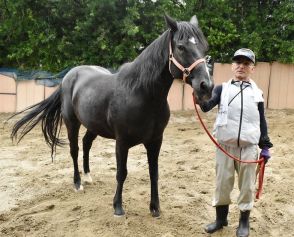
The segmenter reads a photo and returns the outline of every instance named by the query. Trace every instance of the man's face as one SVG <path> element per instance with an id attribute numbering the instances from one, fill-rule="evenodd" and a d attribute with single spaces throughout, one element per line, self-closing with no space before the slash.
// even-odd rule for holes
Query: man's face
<path id="1" fill-rule="evenodd" d="M 254 64 L 248 59 L 244 57 L 241 57 L 237 59 L 232 63 L 232 70 L 236 79 L 244 81 L 249 80 L 249 76 L 254 72 Z"/>

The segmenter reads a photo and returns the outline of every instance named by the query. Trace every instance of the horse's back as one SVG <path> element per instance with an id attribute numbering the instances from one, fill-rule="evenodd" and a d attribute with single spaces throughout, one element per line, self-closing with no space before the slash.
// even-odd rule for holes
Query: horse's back
<path id="1" fill-rule="evenodd" d="M 85 67 L 88 67 L 95 70 L 95 71 L 107 74 L 112 74 L 109 70 L 103 67 L 95 65 L 90 65 Z"/>
<path id="2" fill-rule="evenodd" d="M 107 69 L 100 66 L 92 65 L 80 65 L 82 66 L 77 66 L 71 69 L 65 76 L 63 80 L 62 84 L 66 83 L 70 80 L 74 80 L 74 78 L 87 78 L 91 77 L 95 75 L 97 76 L 104 75 L 111 75 L 112 73 Z"/>

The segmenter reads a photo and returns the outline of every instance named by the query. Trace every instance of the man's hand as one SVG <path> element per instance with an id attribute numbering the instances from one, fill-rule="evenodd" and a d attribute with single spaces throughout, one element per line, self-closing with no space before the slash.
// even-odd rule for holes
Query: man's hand
<path id="1" fill-rule="evenodd" d="M 264 149 L 263 147 L 260 153 L 260 157 L 263 157 L 265 162 L 266 164 L 270 158 L 271 157 L 270 152 L 268 147 L 264 147 Z"/>

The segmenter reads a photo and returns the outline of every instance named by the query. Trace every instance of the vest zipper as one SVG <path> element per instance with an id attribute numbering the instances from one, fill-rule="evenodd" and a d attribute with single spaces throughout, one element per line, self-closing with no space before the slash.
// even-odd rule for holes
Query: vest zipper
<path id="1" fill-rule="evenodd" d="M 243 91 L 242 87 L 243 85 L 243 81 L 240 85 L 241 99 L 241 105 L 240 118 L 239 127 L 238 138 L 237 143 L 239 148 L 240 146 L 240 140 L 241 128 L 242 124 L 243 110 Z"/>

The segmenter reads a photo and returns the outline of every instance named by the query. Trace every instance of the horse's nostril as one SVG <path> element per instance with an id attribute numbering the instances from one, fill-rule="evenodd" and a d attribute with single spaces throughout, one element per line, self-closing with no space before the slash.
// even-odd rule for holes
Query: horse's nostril
<path id="1" fill-rule="evenodd" d="M 203 80 L 200 84 L 200 89 L 203 90 L 208 90 L 208 86 L 206 82 L 204 81 Z"/>

